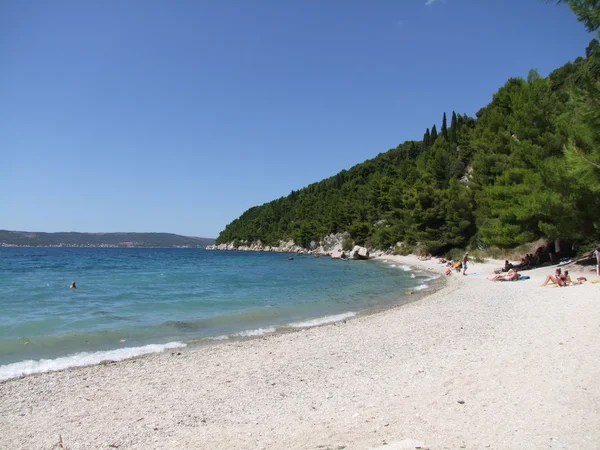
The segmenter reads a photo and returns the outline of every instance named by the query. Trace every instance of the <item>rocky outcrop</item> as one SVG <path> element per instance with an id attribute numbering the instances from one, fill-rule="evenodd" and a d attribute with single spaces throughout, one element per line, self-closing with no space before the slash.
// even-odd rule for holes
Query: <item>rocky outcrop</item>
<path id="1" fill-rule="evenodd" d="M 367 248 L 356 245 L 352 250 L 350 254 L 351 259 L 360 260 L 365 260 L 369 259 L 369 251 Z"/>
<path id="2" fill-rule="evenodd" d="M 231 243 L 224 243 L 217 245 L 207 246 L 206 250 L 227 250 L 250 251 L 262 251 L 288 253 L 311 253 L 302 247 L 295 245 L 293 241 L 280 241 L 278 246 L 271 246 L 263 244 L 259 239 L 259 241 L 248 243 L 244 241 L 237 243 L 229 242 Z"/>
<path id="3" fill-rule="evenodd" d="M 325 236 L 318 246 L 315 247 L 314 252 L 321 255 L 325 255 L 330 256 L 336 258 L 346 257 L 343 250 L 343 243 L 344 239 L 349 238 L 349 233 L 336 233 Z M 344 254 L 344 256 L 340 255 Z"/>
<path id="4" fill-rule="evenodd" d="M 369 259 L 370 252 L 366 247 L 356 246 L 350 251 L 344 251 L 343 246 L 345 239 L 349 238 L 349 233 L 338 233 L 326 236 L 318 243 L 314 241 L 310 243 L 308 250 L 297 245 L 292 241 L 279 241 L 279 245 L 275 246 L 264 245 L 261 241 L 248 243 L 244 241 L 235 243 L 224 243 L 217 245 L 212 245 L 205 248 L 208 250 L 227 250 L 250 251 L 263 251 L 289 253 L 309 254 L 329 256 L 338 259 L 349 259 L 362 260 Z"/>

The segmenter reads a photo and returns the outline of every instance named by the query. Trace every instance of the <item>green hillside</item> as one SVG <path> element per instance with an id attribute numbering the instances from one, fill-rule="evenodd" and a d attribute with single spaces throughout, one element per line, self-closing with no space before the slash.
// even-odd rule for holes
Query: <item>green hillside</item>
<path id="1" fill-rule="evenodd" d="M 0 230 L 0 245 L 23 246 L 61 246 L 94 247 L 104 246 L 109 247 L 186 247 L 203 248 L 214 243 L 214 239 L 207 238 L 189 237 L 167 233 L 86 233 L 68 232 L 48 233 Z"/>
<path id="2" fill-rule="evenodd" d="M 386 249 L 398 242 L 419 243 L 429 252 L 438 253 L 457 247 L 493 245 L 508 248 L 541 238 L 579 240 L 600 240 L 600 79 L 600 43 L 594 38 L 585 50 L 585 55 L 562 66 L 544 79 L 533 69 L 526 79 L 511 77 L 494 95 L 490 103 L 478 111 L 475 118 L 455 113 L 442 117 L 442 123 L 425 130 L 423 140 L 406 142 L 363 163 L 261 206 L 250 208 L 221 232 L 215 243 L 247 241 L 275 245 L 280 240 L 293 239 L 295 243 L 305 247 L 331 233 L 348 231 L 356 244 Z M 580 6 L 592 15 L 579 16 L 591 32 L 598 29 L 598 1 L 571 2 L 573 8 Z"/>

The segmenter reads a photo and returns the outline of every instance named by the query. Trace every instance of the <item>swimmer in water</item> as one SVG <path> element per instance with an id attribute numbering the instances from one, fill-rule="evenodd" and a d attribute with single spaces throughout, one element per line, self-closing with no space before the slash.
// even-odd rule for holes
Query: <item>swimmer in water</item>
<path id="1" fill-rule="evenodd" d="M 75 289 L 77 288 L 76 283 L 77 282 L 73 281 L 70 286 L 71 289 Z"/>

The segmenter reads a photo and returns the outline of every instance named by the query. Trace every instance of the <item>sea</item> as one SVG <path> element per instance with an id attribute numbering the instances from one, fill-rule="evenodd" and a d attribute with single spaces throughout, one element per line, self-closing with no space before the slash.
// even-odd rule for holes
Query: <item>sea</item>
<path id="1" fill-rule="evenodd" d="M 347 261 L 309 255 L 262 252 L 210 251 L 202 249 L 0 247 L 0 380 L 36 373 L 125 359 L 143 354 L 170 351 L 188 346 L 211 345 L 230 340 L 242 339 L 322 325 L 402 304 L 415 298 L 407 292 L 420 293 L 436 287 L 436 275 L 384 260 L 368 261 Z M 77 288 L 69 288 L 74 280 Z"/>

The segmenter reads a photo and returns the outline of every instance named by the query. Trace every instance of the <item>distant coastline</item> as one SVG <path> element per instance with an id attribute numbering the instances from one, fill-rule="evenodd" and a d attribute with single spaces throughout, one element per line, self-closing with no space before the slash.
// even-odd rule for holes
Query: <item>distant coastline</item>
<path id="1" fill-rule="evenodd" d="M 101 233 L 58 232 L 54 233 L 0 230 L 0 247 L 64 247 L 87 248 L 204 248 L 215 243 L 215 239 L 209 238 L 184 236 L 170 233 L 151 233 L 125 232 Z"/>
<path id="2" fill-rule="evenodd" d="M 131 245 L 112 245 L 108 244 L 92 245 L 84 245 L 66 244 L 62 243 L 50 245 L 24 245 L 10 244 L 2 242 L 0 243 L 0 247 L 7 248 L 199 248 L 206 249 L 206 247 L 198 245 L 193 246 L 189 245 L 161 246 L 148 246 L 148 245 L 132 243 Z"/>

